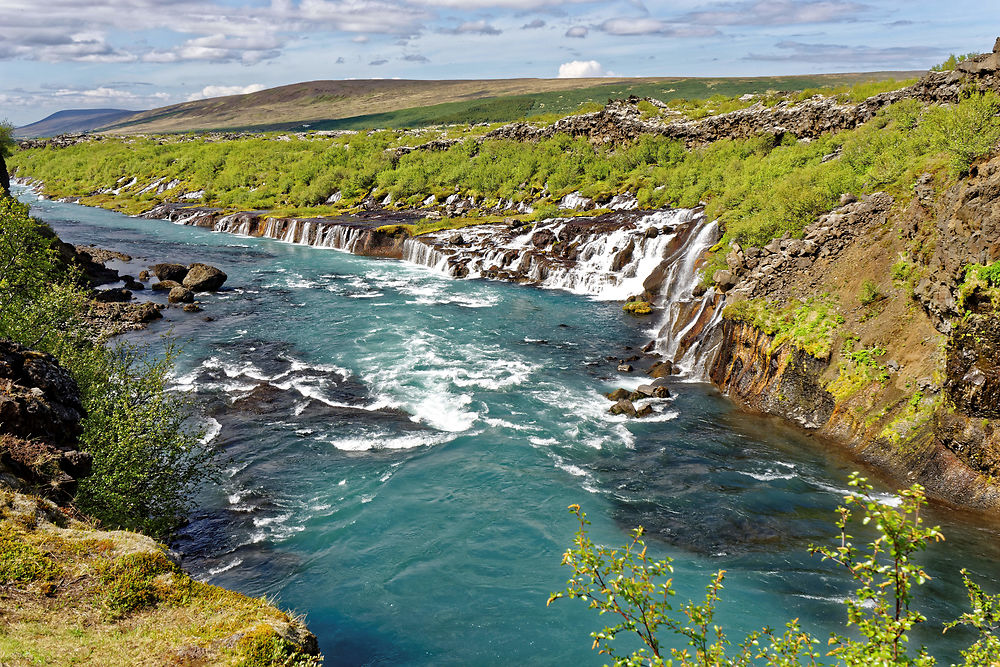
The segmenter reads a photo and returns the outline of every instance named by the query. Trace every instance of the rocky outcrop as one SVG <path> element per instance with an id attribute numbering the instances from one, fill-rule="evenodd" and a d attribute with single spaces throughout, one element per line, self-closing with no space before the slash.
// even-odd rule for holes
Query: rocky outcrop
<path id="1" fill-rule="evenodd" d="M 82 431 L 81 422 L 85 414 L 76 382 L 50 355 L 32 350 L 10 341 L 0 340 L 0 479 L 17 488 L 28 489 L 66 501 L 75 490 L 77 480 L 89 473 L 91 456 L 78 450 L 77 438 Z"/>
<path id="2" fill-rule="evenodd" d="M 746 323 L 725 320 L 723 326 L 723 343 L 711 369 L 711 381 L 741 404 L 754 411 L 785 418 L 827 440 L 833 445 L 840 445 L 860 460 L 897 479 L 920 482 L 937 499 L 968 507 L 993 511 L 1000 509 L 1000 488 L 992 481 L 1000 470 L 1000 435 L 989 420 L 969 417 L 951 409 L 937 409 L 926 423 L 915 423 L 902 443 L 889 436 L 884 425 L 889 417 L 871 419 L 871 412 L 858 412 L 856 403 L 839 403 L 827 389 L 830 360 L 817 359 L 788 343 L 775 346 L 773 337 Z"/>
<path id="3" fill-rule="evenodd" d="M 816 430 L 828 422 L 834 411 L 835 403 L 832 395 L 824 388 L 820 378 L 828 364 L 827 360 L 818 359 L 791 345 L 774 346 L 774 338 L 751 325 L 726 319 L 723 324 L 723 343 L 710 369 L 710 378 L 715 384 L 745 405 L 758 412 L 783 416 L 810 430 Z"/>
<path id="4" fill-rule="evenodd" d="M 885 193 L 876 193 L 864 196 L 860 201 L 851 201 L 818 218 L 803 229 L 803 239 L 793 238 L 787 233 L 761 248 L 745 247 L 734 243 L 726 259 L 735 294 L 752 298 L 786 299 L 797 293 L 801 275 L 813 267 L 818 259 L 828 263 L 836 260 L 857 239 L 886 224 L 894 203 L 893 198 Z"/>
<path id="5" fill-rule="evenodd" d="M 947 331 L 950 319 L 960 314 L 957 299 L 958 286 L 964 279 L 965 267 L 970 264 L 990 264 L 1000 258 L 1000 158 L 996 157 L 973 166 L 969 176 L 934 198 L 933 179 L 922 179 L 918 187 L 928 190 L 919 204 L 912 207 L 906 219 L 904 228 L 909 237 L 927 247 L 934 245 L 931 253 L 916 253 L 914 258 L 921 268 L 922 277 L 915 287 L 915 293 L 929 312 L 935 317 L 940 329 Z"/>
<path id="6" fill-rule="evenodd" d="M 946 349 L 946 378 L 945 387 L 949 400 L 958 412 L 972 418 L 1000 419 L 1000 319 L 995 312 L 984 315 L 969 315 L 956 323 L 949 337 Z M 995 464 L 1000 468 L 1000 457 Z"/>

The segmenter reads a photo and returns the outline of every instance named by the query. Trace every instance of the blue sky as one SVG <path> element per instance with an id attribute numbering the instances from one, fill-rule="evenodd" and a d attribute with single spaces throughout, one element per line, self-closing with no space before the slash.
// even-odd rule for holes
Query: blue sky
<path id="1" fill-rule="evenodd" d="M 0 116 L 20 126 L 67 107 L 145 109 L 202 97 L 242 92 L 313 79 L 392 78 L 438 79 L 585 76 L 757 75 L 926 68 L 953 53 L 989 50 L 1000 33 L 999 0 L 757 0 L 718 2 L 711 0 L 631 0 L 558 2 L 553 0 L 45 0 L 0 0 Z"/>

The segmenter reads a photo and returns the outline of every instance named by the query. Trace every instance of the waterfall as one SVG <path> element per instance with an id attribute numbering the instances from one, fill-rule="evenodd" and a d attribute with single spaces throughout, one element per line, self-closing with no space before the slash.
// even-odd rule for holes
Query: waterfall
<path id="1" fill-rule="evenodd" d="M 661 288 L 661 298 L 665 306 L 664 316 L 658 329 L 656 350 L 679 367 L 684 375 L 693 380 L 703 380 L 707 373 L 707 367 L 718 344 L 718 332 L 717 325 L 721 318 L 723 296 L 711 288 L 698 298 L 692 294 L 701 280 L 699 261 L 707 250 L 718 241 L 721 235 L 717 221 L 702 224 L 691 232 L 686 240 L 674 253 Z"/>
<path id="2" fill-rule="evenodd" d="M 284 235 L 281 239 L 283 242 L 290 243 L 295 243 L 296 238 L 297 234 L 298 224 L 298 220 L 292 218 L 289 223 Z"/>
<path id="3" fill-rule="evenodd" d="M 450 256 L 440 251 L 435 246 L 411 238 L 403 240 L 402 251 L 402 259 L 411 263 L 429 267 L 453 276 L 455 272 L 449 269 L 448 262 Z"/>
<path id="4" fill-rule="evenodd" d="M 491 224 L 429 234 L 404 242 L 404 260 L 434 268 L 452 276 L 474 277 L 496 277 L 528 281 L 544 288 L 559 289 L 604 300 L 624 300 L 634 294 L 642 294 L 644 281 L 661 264 L 670 247 L 676 243 L 676 229 L 681 225 L 700 219 L 701 213 L 687 208 L 655 212 L 618 222 L 595 219 L 554 218 L 540 222 L 530 229 L 512 230 L 507 226 Z M 540 238 L 537 246 L 532 241 Z"/>

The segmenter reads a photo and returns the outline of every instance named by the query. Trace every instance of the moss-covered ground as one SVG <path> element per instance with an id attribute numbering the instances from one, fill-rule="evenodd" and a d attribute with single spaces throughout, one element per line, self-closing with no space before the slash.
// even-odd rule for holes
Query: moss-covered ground
<path id="1" fill-rule="evenodd" d="M 67 516 L 48 501 L 6 490 L 0 492 L 0 664 L 12 665 L 307 665 L 316 661 L 301 650 L 305 630 L 300 621 L 267 602 L 193 580 L 171 560 L 161 546 L 145 536 L 124 531 L 101 531 Z"/>

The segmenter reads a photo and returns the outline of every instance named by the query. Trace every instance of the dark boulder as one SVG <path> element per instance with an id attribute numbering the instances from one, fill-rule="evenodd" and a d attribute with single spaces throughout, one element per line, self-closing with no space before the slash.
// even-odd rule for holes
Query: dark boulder
<path id="1" fill-rule="evenodd" d="M 73 378 L 51 356 L 8 341 L 0 340 L 0 480 L 15 488 L 48 496 L 58 500 L 68 500 L 75 490 L 78 479 L 90 473 L 91 454 L 77 450 L 77 438 L 83 429 L 80 424 L 85 414 L 79 390 Z"/>
<path id="2" fill-rule="evenodd" d="M 82 431 L 80 423 L 85 413 L 77 384 L 67 371 L 60 366 L 51 355 L 35 351 L 15 343 L 0 340 L 0 432 L 23 438 L 43 438 L 55 444 L 71 444 Z"/>
<path id="3" fill-rule="evenodd" d="M 609 411 L 613 415 L 625 415 L 631 417 L 635 417 L 637 413 L 633 403 L 627 399 L 621 399 L 612 406 Z"/>
<path id="4" fill-rule="evenodd" d="M 550 229 L 544 229 L 534 233 L 531 238 L 532 245 L 540 249 L 550 246 L 555 240 L 555 235 Z"/>
<path id="5" fill-rule="evenodd" d="M 164 281 L 153 283 L 151 289 L 155 291 L 169 291 L 173 289 L 179 287 L 183 287 L 180 283 L 171 280 L 164 280 Z"/>
<path id="6" fill-rule="evenodd" d="M 661 378 L 669 376 L 673 373 L 673 365 L 668 361 L 666 362 L 657 362 L 653 364 L 647 372 L 647 375 L 653 378 Z"/>
<path id="7" fill-rule="evenodd" d="M 643 406 L 636 411 L 636 417 L 642 418 L 651 415 L 654 411 L 651 405 L 648 404 Z"/>
<path id="8" fill-rule="evenodd" d="M 614 391 L 606 395 L 608 399 L 616 402 L 622 399 L 628 398 L 630 396 L 630 392 L 623 388 L 619 388 Z"/>
<path id="9" fill-rule="evenodd" d="M 114 289 L 100 290 L 95 292 L 93 298 L 95 301 L 103 303 L 124 303 L 132 300 L 133 296 L 131 291 L 123 288 L 112 288 Z"/>
<path id="10" fill-rule="evenodd" d="M 171 303 L 191 303 L 194 299 L 194 292 L 184 287 L 173 287 L 168 294 L 168 301 Z"/>
<path id="11" fill-rule="evenodd" d="M 188 273 L 188 267 L 180 264 L 168 263 L 160 263 L 151 267 L 153 274 L 161 281 L 167 281 L 182 282 Z"/>
<path id="12" fill-rule="evenodd" d="M 216 291 L 223 285 L 227 278 L 227 274 L 215 267 L 205 264 L 199 263 L 195 263 L 190 265 L 189 269 L 182 282 L 183 286 L 195 292 L 209 292 Z"/>

